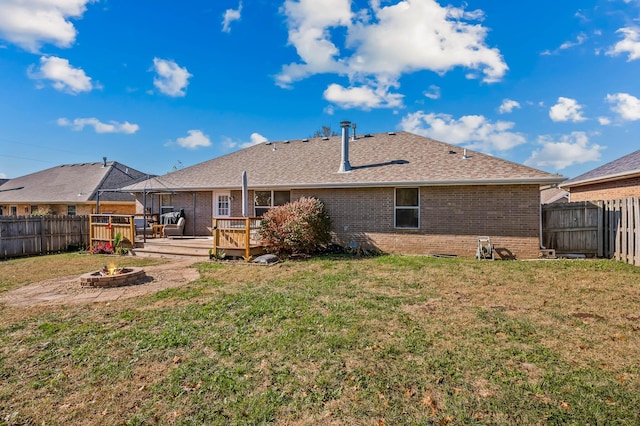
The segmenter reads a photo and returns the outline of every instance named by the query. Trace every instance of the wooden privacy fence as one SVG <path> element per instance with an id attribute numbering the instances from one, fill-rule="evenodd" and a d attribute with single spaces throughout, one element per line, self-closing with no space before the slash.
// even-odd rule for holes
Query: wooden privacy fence
<path id="1" fill-rule="evenodd" d="M 543 205 L 542 210 L 542 243 L 546 248 L 555 249 L 558 254 L 564 254 L 571 253 L 610 258 L 640 266 L 640 201 L 638 197 L 624 199 L 590 202 L 583 202 Z"/>
<path id="2" fill-rule="evenodd" d="M 0 216 L 0 258 L 8 258 L 51 253 L 86 247 L 89 242 L 89 216 L 27 216 L 23 217 L 9 216 Z"/>

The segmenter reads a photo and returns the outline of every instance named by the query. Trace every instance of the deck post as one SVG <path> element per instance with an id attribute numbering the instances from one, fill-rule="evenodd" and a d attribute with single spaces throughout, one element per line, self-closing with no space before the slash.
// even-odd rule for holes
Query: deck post
<path id="1" fill-rule="evenodd" d="M 250 258 L 251 251 L 250 246 L 250 218 L 246 217 L 248 218 L 245 218 L 245 261 L 248 262 Z"/>
<path id="2" fill-rule="evenodd" d="M 218 219 L 214 217 L 213 224 L 213 255 L 217 257 L 217 248 L 219 244 L 219 238 Z"/>

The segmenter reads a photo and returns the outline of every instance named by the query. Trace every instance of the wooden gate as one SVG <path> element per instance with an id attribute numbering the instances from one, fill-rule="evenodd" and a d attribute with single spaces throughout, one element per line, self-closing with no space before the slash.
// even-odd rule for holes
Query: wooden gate
<path id="1" fill-rule="evenodd" d="M 558 254 L 574 253 L 615 259 L 640 266 L 640 201 L 638 197 L 624 199 L 590 202 L 581 202 L 561 204 L 542 205 L 542 243 L 546 248 L 555 249 Z"/>

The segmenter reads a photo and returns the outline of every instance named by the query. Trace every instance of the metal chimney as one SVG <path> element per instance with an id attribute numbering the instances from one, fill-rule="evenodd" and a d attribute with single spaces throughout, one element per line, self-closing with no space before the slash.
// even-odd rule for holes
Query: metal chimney
<path id="1" fill-rule="evenodd" d="M 340 173 L 346 173 L 351 171 L 351 166 L 349 160 L 349 130 L 351 123 L 348 121 L 341 121 L 340 125 L 342 129 L 342 155 L 340 167 L 338 171 Z"/>
<path id="2" fill-rule="evenodd" d="M 102 165 L 103 169 L 105 167 L 107 167 L 107 157 L 105 156 L 103 156 L 103 167 Z"/>

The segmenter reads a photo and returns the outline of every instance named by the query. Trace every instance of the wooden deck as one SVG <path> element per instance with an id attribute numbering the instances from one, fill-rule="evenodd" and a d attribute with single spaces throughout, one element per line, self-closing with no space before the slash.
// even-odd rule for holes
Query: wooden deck
<path id="1" fill-rule="evenodd" d="M 209 251 L 212 250 L 213 238 L 205 236 L 197 237 L 152 238 L 147 238 L 144 244 L 139 235 L 136 242 L 136 246 L 131 252 L 137 256 L 162 257 L 183 257 L 194 258 L 194 260 L 209 260 Z"/>
<path id="2" fill-rule="evenodd" d="M 223 219 L 214 219 L 212 231 L 213 231 L 213 253 L 219 255 L 223 254 L 229 257 L 242 257 L 247 260 L 256 255 L 264 252 L 263 245 L 258 236 L 258 231 L 260 227 L 260 218 L 225 218 Z"/>
<path id="3" fill-rule="evenodd" d="M 258 231 L 261 219 L 255 218 L 227 218 L 223 219 L 215 219 L 211 228 L 212 236 L 191 236 L 164 238 L 147 237 L 145 242 L 138 234 L 133 254 L 140 256 L 173 257 L 191 257 L 204 260 L 216 254 L 220 256 L 224 254 L 228 258 L 242 258 L 248 260 L 257 255 L 264 253 L 264 248 L 258 237 Z"/>

